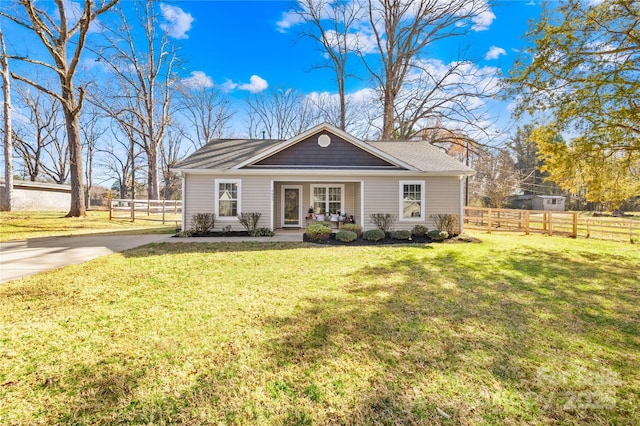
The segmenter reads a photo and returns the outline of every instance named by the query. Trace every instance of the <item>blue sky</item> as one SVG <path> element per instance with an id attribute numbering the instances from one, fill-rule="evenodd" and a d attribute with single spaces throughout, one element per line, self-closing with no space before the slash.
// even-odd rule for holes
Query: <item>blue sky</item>
<path id="1" fill-rule="evenodd" d="M 238 112 L 234 119 L 232 136 L 243 135 L 244 100 L 247 96 L 270 88 L 283 89 L 292 88 L 307 94 L 326 92 L 336 94 L 336 85 L 330 70 L 315 67 L 323 62 L 322 54 L 311 40 L 300 36 L 300 28 L 291 12 L 296 6 L 296 1 L 260 0 L 197 0 L 157 3 L 164 21 L 158 24 L 171 32 L 173 40 L 180 46 L 180 55 L 185 61 L 184 78 L 193 78 L 202 84 L 214 85 L 227 94 Z M 492 0 L 491 12 L 474 24 L 477 28 L 463 38 L 450 39 L 428 48 L 428 59 L 445 63 L 458 59 L 458 51 L 465 50 L 465 59 L 471 60 L 475 66 L 497 75 L 494 71 L 508 72 L 520 50 L 526 46 L 522 38 L 528 27 L 528 21 L 537 18 L 540 12 L 539 0 Z M 14 27 L 3 28 L 10 50 L 37 54 L 36 45 Z M 507 102 L 493 101 L 485 105 L 487 112 L 505 128 L 511 123 Z M 347 93 L 354 94 L 372 85 L 362 66 L 352 69 L 357 76 L 347 81 Z M 84 57 L 88 64 L 94 63 L 90 52 L 85 52 Z M 54 3 L 47 0 L 40 4 Z"/>
<path id="2" fill-rule="evenodd" d="M 171 23 L 182 46 L 181 54 L 186 59 L 189 72 L 200 78 L 207 78 L 226 91 L 231 98 L 241 107 L 241 101 L 249 94 L 265 88 L 295 88 L 306 94 L 314 92 L 336 92 L 335 83 L 328 69 L 313 68 L 323 62 L 322 54 L 311 40 L 299 36 L 299 27 L 288 13 L 295 7 L 295 2 L 289 1 L 187 1 L 172 3 L 163 10 Z M 539 17 L 540 9 L 538 2 L 527 0 L 493 1 L 490 15 L 486 17 L 479 30 L 473 31 L 466 38 L 449 40 L 429 48 L 429 58 L 441 60 L 445 63 L 457 59 L 458 50 L 464 50 L 466 58 L 472 61 L 479 67 L 495 67 L 506 73 L 511 67 L 519 51 L 526 46 L 522 38 L 528 27 L 528 21 Z M 504 127 L 509 121 L 508 102 L 495 102 L 486 106 Z M 347 90 L 352 93 L 370 85 L 365 70 L 361 68 L 355 70 L 359 78 L 348 80 Z"/>

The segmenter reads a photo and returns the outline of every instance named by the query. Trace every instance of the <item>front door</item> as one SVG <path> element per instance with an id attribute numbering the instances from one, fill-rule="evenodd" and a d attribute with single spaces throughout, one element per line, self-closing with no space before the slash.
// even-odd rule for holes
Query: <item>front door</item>
<path id="1" fill-rule="evenodd" d="M 302 186 L 282 186 L 282 207 L 283 227 L 301 227 L 302 211 L 302 206 L 301 202 L 302 196 Z"/>

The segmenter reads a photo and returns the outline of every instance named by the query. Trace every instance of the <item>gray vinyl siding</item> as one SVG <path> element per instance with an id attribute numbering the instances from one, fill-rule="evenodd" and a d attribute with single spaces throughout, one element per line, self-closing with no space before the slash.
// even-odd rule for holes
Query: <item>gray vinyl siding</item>
<path id="1" fill-rule="evenodd" d="M 186 175 L 185 191 L 187 196 L 184 210 L 185 220 L 187 230 L 191 228 L 191 217 L 197 213 L 215 213 L 215 179 L 241 179 L 241 212 L 261 212 L 262 215 L 258 224 L 259 227 L 270 227 L 271 216 L 270 211 L 270 179 L 266 177 L 253 177 L 226 175 L 210 175 L 190 174 Z M 220 231 L 224 226 L 231 225 L 233 230 L 245 230 L 237 219 L 226 219 L 224 220 L 216 220 L 215 229 Z"/>
<path id="2" fill-rule="evenodd" d="M 379 177 L 351 175 L 342 180 L 338 177 L 334 180 L 324 179 L 316 181 L 306 175 L 276 176 L 207 175 L 189 174 L 185 177 L 185 229 L 190 229 L 191 216 L 196 213 L 211 213 L 215 211 L 215 179 L 241 179 L 241 212 L 262 212 L 258 226 L 271 228 L 273 214 L 273 227 L 278 228 L 282 227 L 282 208 L 281 203 L 282 185 L 302 185 L 302 215 L 306 216 L 311 199 L 311 184 L 343 184 L 345 189 L 344 200 L 344 212 L 352 216 L 367 230 L 376 227 L 369 221 L 370 213 L 389 213 L 400 217 L 399 181 L 425 181 L 425 213 L 424 220 L 396 221 L 394 228 L 410 230 L 417 224 L 421 224 L 431 229 L 435 229 L 430 215 L 441 213 L 460 214 L 461 202 L 461 193 L 460 178 L 456 176 L 447 177 L 409 176 L 383 176 Z M 244 230 L 237 220 L 216 222 L 216 229 L 220 230 L 223 226 L 231 225 L 234 230 Z M 272 192 L 271 181 L 274 181 L 273 194 L 273 211 L 271 200 Z M 364 198 L 364 206 L 361 206 L 361 198 Z M 306 220 L 301 225 L 306 227 Z M 360 197 L 363 190 L 364 197 Z"/>
<path id="3" fill-rule="evenodd" d="M 363 228 L 365 230 L 376 228 L 370 219 L 370 215 L 376 213 L 387 213 L 396 215 L 398 219 L 395 223 L 394 230 L 411 230 L 417 223 L 426 226 L 430 229 L 434 229 L 434 225 L 429 215 L 440 213 L 459 214 L 461 201 L 460 190 L 460 180 L 458 176 L 448 177 L 412 177 L 374 177 L 365 179 L 364 215 Z M 423 220 L 400 220 L 400 202 L 399 183 L 406 180 L 425 182 L 425 214 Z"/>

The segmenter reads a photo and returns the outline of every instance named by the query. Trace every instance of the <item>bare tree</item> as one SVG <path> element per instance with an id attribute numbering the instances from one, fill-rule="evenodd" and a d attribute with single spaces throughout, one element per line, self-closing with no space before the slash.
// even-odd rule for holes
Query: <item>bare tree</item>
<path id="1" fill-rule="evenodd" d="M 189 126 L 190 131 L 182 132 L 184 137 L 188 139 L 193 145 L 195 149 L 199 148 L 212 139 L 221 138 L 228 129 L 229 123 L 235 112 L 231 109 L 230 100 L 214 87 L 181 85 L 179 89 L 179 96 L 177 102 L 178 111 L 184 116 Z"/>
<path id="2" fill-rule="evenodd" d="M 40 91 L 24 85 L 16 85 L 17 103 L 28 117 L 28 123 L 16 123 L 14 135 L 16 151 L 22 160 L 26 173 L 31 181 L 35 181 L 40 177 L 47 176 L 58 183 L 65 183 L 69 175 L 69 151 L 63 130 L 65 126 L 61 111 L 61 104 L 56 98 L 52 98 Z"/>
<path id="3" fill-rule="evenodd" d="M 477 173 L 470 181 L 470 187 L 473 198 L 477 200 L 486 207 L 502 208 L 505 204 L 510 196 L 514 195 L 520 188 L 521 174 L 515 169 L 515 163 L 506 150 L 493 151 L 485 150 L 482 155 L 478 156 L 473 165 Z"/>
<path id="4" fill-rule="evenodd" d="M 12 110 L 8 58 L 7 60 L 6 50 L 3 33 L 0 30 L 0 53 L 2 56 L 0 63 L 0 73 L 2 77 L 3 97 L 3 114 L 4 124 L 3 128 L 4 136 L 4 165 L 5 185 L 4 198 L 0 203 L 0 209 L 7 211 L 12 211 L 13 205 L 13 164 L 12 160 L 13 152 L 13 140 L 12 119 L 11 108 Z"/>
<path id="5" fill-rule="evenodd" d="M 167 130 L 163 143 L 160 148 L 161 166 L 163 185 L 163 199 L 167 200 L 174 199 L 179 190 L 180 176 L 176 173 L 172 171 L 173 168 L 183 156 L 183 152 L 181 148 L 182 141 L 185 139 L 185 133 L 178 123 L 173 123 Z"/>
<path id="6" fill-rule="evenodd" d="M 119 190 L 119 198 L 124 199 L 130 196 L 131 200 L 135 198 L 135 192 L 136 172 L 141 170 L 138 158 L 142 156 L 143 152 L 132 140 L 131 136 L 123 133 L 119 127 L 115 126 L 108 129 L 110 133 L 109 142 L 101 145 L 96 148 L 96 153 L 99 154 L 99 165 L 106 170 L 110 177 L 115 178 L 117 182 Z"/>
<path id="7" fill-rule="evenodd" d="M 330 68 L 334 74 L 338 90 L 339 108 L 337 127 L 346 130 L 347 100 L 345 89 L 345 82 L 350 75 L 347 71 L 347 61 L 350 55 L 362 48 L 358 35 L 354 30 L 361 18 L 363 9 L 360 0 L 345 1 L 325 0 L 299 0 L 299 5 L 301 9 L 297 12 L 303 21 L 309 24 L 302 27 L 302 34 L 316 42 L 327 60 L 321 67 Z"/>
<path id="8" fill-rule="evenodd" d="M 147 160 L 147 186 L 149 199 L 159 199 L 159 150 L 168 125 L 170 105 L 174 80 L 173 70 L 178 65 L 176 51 L 169 40 L 169 36 L 166 30 L 158 34 L 158 18 L 153 0 L 133 1 L 135 19 L 121 8 L 118 9 L 122 25 L 118 27 L 112 27 L 104 34 L 108 38 L 107 45 L 95 52 L 99 58 L 115 77 L 116 88 L 108 94 L 111 118 L 117 120 L 126 115 L 135 119 L 120 121 L 122 126 L 132 126 L 131 130 L 137 135 L 136 140 L 145 151 Z M 140 38 L 139 30 L 144 34 Z"/>
<path id="9" fill-rule="evenodd" d="M 446 118 L 460 116 L 456 121 L 474 122 L 475 116 L 469 117 L 464 108 L 466 96 L 477 95 L 469 86 L 457 87 L 451 85 L 460 78 L 447 78 L 467 71 L 464 62 L 457 61 L 449 65 L 450 69 L 443 73 L 433 71 L 423 57 L 427 47 L 440 40 L 463 35 L 470 30 L 470 21 L 488 11 L 488 2 L 484 0 L 368 0 L 368 20 L 379 54 L 372 56 L 378 59 L 379 63 L 373 60 L 364 51 L 361 56 L 379 90 L 382 104 L 382 119 L 381 138 L 387 140 L 395 138 L 407 138 L 419 130 L 414 127 L 417 121 L 424 118 Z"/>
<path id="10" fill-rule="evenodd" d="M 85 160 L 86 197 L 85 201 L 87 208 L 91 208 L 91 193 L 93 186 L 93 169 L 95 154 L 101 137 L 106 133 L 107 129 L 101 121 L 101 117 L 98 111 L 94 105 L 92 109 L 83 113 L 81 119 L 82 124 L 81 129 L 84 139 L 84 147 L 86 151 Z"/>
<path id="11" fill-rule="evenodd" d="M 52 59 L 51 63 L 34 58 L 9 56 L 47 69 L 56 73 L 60 84 L 59 93 L 43 86 L 23 75 L 12 73 L 12 77 L 29 84 L 55 98 L 61 103 L 65 120 L 69 151 L 69 162 L 71 181 L 71 204 L 67 217 L 85 216 L 84 190 L 82 165 L 82 147 L 79 130 L 79 114 L 83 105 L 84 91 L 82 87 L 77 94 L 73 82 L 91 23 L 115 5 L 118 0 L 89 1 L 85 0 L 81 11 L 77 13 L 72 4 L 61 0 L 54 0 L 56 7 L 52 12 L 37 7 L 37 3 L 32 1 L 20 1 L 19 5 L 26 15 L 12 11 L 0 10 L 0 15 L 35 34 Z"/>
<path id="12" fill-rule="evenodd" d="M 263 132 L 268 139 L 286 139 L 300 133 L 319 122 L 320 118 L 318 111 L 304 95 L 293 89 L 269 89 L 269 91 L 256 94 L 251 98 L 247 98 L 247 106 L 249 118 L 249 137 L 254 138 L 261 137 Z"/>

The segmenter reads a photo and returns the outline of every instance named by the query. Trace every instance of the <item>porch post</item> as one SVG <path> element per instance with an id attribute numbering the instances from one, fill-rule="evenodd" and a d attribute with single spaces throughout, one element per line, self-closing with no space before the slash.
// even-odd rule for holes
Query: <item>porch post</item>
<path id="1" fill-rule="evenodd" d="M 275 205 L 274 201 L 275 193 L 274 180 L 270 180 L 270 190 L 271 194 L 270 201 L 270 226 L 272 231 L 275 231 L 275 210 L 274 212 Z"/>
<path id="2" fill-rule="evenodd" d="M 360 218 L 360 224 L 363 232 L 365 230 L 364 227 L 364 214 L 365 204 L 364 206 L 365 198 L 365 186 L 364 181 L 360 181 L 361 188 L 360 189 L 360 199 L 361 197 L 360 203 L 361 207 Z"/>

